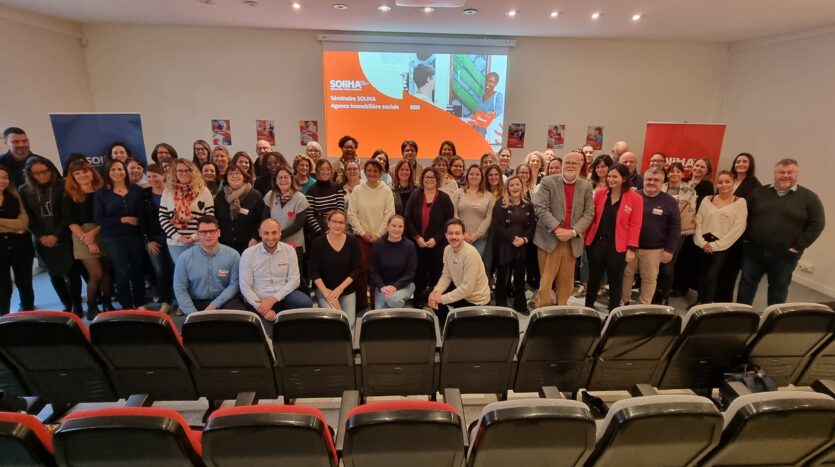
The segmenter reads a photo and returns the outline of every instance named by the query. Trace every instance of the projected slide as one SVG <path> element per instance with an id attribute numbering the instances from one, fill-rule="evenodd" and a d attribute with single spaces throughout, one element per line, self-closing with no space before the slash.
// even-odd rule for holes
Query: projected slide
<path id="1" fill-rule="evenodd" d="M 331 157 L 341 154 L 336 141 L 348 133 L 360 141 L 360 155 L 367 157 L 375 148 L 383 148 L 393 157 L 400 156 L 400 143 L 406 139 L 416 140 L 420 148 L 418 158 L 433 158 L 442 141 L 453 140 L 460 156 L 469 159 L 477 159 L 484 153 L 502 146 L 507 60 L 506 55 L 433 54 L 325 51 L 323 55 L 325 107 L 326 151 Z"/>

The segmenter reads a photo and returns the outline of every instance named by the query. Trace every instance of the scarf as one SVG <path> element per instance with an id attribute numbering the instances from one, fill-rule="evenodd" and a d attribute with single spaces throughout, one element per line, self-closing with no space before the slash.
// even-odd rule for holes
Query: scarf
<path id="1" fill-rule="evenodd" d="M 171 221 L 173 226 L 179 230 L 183 230 L 187 228 L 191 217 L 191 202 L 196 199 L 198 194 L 193 191 L 191 184 L 175 183 L 174 197 L 175 203 L 174 210 L 174 214 Z"/>
<path id="2" fill-rule="evenodd" d="M 223 188 L 224 196 L 230 207 L 230 216 L 232 220 L 235 220 L 239 213 L 241 208 L 241 198 L 246 197 L 252 188 L 251 184 L 245 183 L 238 190 L 234 190 L 229 186 L 225 184 Z"/>

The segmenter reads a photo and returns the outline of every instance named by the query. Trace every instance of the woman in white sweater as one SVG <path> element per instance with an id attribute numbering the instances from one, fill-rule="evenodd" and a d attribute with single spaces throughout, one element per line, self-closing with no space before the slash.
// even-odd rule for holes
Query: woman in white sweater
<path id="1" fill-rule="evenodd" d="M 746 229 L 747 219 L 747 205 L 745 199 L 733 195 L 734 176 L 729 172 L 724 170 L 718 174 L 716 185 L 717 194 L 706 198 L 697 211 L 694 239 L 695 244 L 705 253 L 702 257 L 700 263 L 699 303 L 712 303 L 716 294 L 718 274 L 726 260 L 731 246 L 739 239 Z"/>
<path id="2" fill-rule="evenodd" d="M 370 159 L 364 163 L 364 171 L 367 181 L 354 187 L 349 196 L 348 209 L 348 220 L 353 232 L 359 243 L 362 259 L 362 272 L 356 282 L 356 310 L 362 310 L 367 307 L 369 303 L 368 270 L 371 258 L 372 245 L 386 234 L 388 221 L 395 213 L 394 200 L 390 187 L 381 181 L 381 177 L 384 172 L 383 164 L 375 159 Z M 373 288 L 370 295 L 373 297 Z"/>

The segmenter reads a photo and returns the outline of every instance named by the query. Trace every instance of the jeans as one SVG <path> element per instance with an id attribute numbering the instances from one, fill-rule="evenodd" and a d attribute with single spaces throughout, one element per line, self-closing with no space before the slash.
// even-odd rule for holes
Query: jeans
<path id="1" fill-rule="evenodd" d="M 729 255 L 729 250 L 715 252 L 711 254 L 705 254 L 701 261 L 700 270 L 699 303 L 712 303 L 716 301 L 717 290 L 720 273 Z"/>
<path id="2" fill-rule="evenodd" d="M 413 295 L 415 288 L 414 283 L 410 283 L 400 289 L 396 290 L 388 300 L 385 299 L 384 295 L 379 288 L 375 288 L 375 309 L 402 308 L 405 306 L 405 301 L 409 299 Z"/>
<path id="3" fill-rule="evenodd" d="M 351 330 L 353 331 L 356 319 L 356 293 L 351 293 L 349 294 L 344 294 L 339 297 L 340 308 L 345 312 L 348 318 Z M 315 292 L 316 299 L 320 308 L 331 308 L 331 306 L 318 289 Z"/>
<path id="4" fill-rule="evenodd" d="M 737 298 L 737 302 L 749 305 L 753 303 L 760 280 L 765 273 L 768 278 L 768 286 L 767 301 L 768 305 L 786 303 L 788 295 L 788 288 L 791 282 L 793 272 L 801 255 L 787 251 L 768 249 L 746 241 L 743 246 L 742 273 Z"/>
<path id="5" fill-rule="evenodd" d="M 275 303 L 272 308 L 274 312 L 280 312 L 285 310 L 307 308 L 312 308 L 313 303 L 308 295 L 298 290 L 294 290 L 287 295 L 283 300 Z"/>
<path id="6" fill-rule="evenodd" d="M 137 236 L 122 235 L 103 237 L 104 247 L 111 261 L 117 288 L 117 296 L 122 309 L 130 310 L 145 306 L 145 288 L 143 268 L 145 248 L 141 237 Z"/>
<path id="7" fill-rule="evenodd" d="M 166 245 L 164 236 L 150 238 L 160 245 L 160 251 L 158 255 L 154 255 L 148 249 L 148 256 L 153 269 L 156 282 L 156 287 L 161 303 L 171 304 L 173 299 L 172 280 L 173 282 L 173 262 L 171 258 L 170 252 Z"/>
<path id="8" fill-rule="evenodd" d="M 177 263 L 176 262 L 179 256 L 195 244 L 167 244 L 168 250 L 173 263 Z"/>
<path id="9" fill-rule="evenodd" d="M 676 264 L 679 258 L 682 247 L 686 236 L 682 235 L 679 238 L 672 260 L 666 264 L 662 263 L 660 266 L 657 281 L 656 293 L 654 298 L 653 303 L 660 304 L 667 301 L 674 281 L 674 273 L 676 268 Z"/>
<path id="10" fill-rule="evenodd" d="M 496 269 L 497 271 L 495 293 L 495 306 L 506 307 L 508 299 L 507 294 L 507 284 L 509 276 L 513 274 L 513 290 L 514 294 L 513 301 L 513 309 L 521 313 L 527 313 L 527 303 L 525 299 L 525 272 L 527 255 L 523 254 L 517 256 L 513 262 L 503 265 L 497 265 Z"/>

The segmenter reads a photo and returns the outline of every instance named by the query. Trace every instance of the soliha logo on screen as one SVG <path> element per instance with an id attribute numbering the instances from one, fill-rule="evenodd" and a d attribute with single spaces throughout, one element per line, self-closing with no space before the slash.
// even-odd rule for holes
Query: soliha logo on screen
<path id="1" fill-rule="evenodd" d="M 364 80 L 330 80 L 330 91 L 362 91 L 362 87 L 370 83 Z"/>

